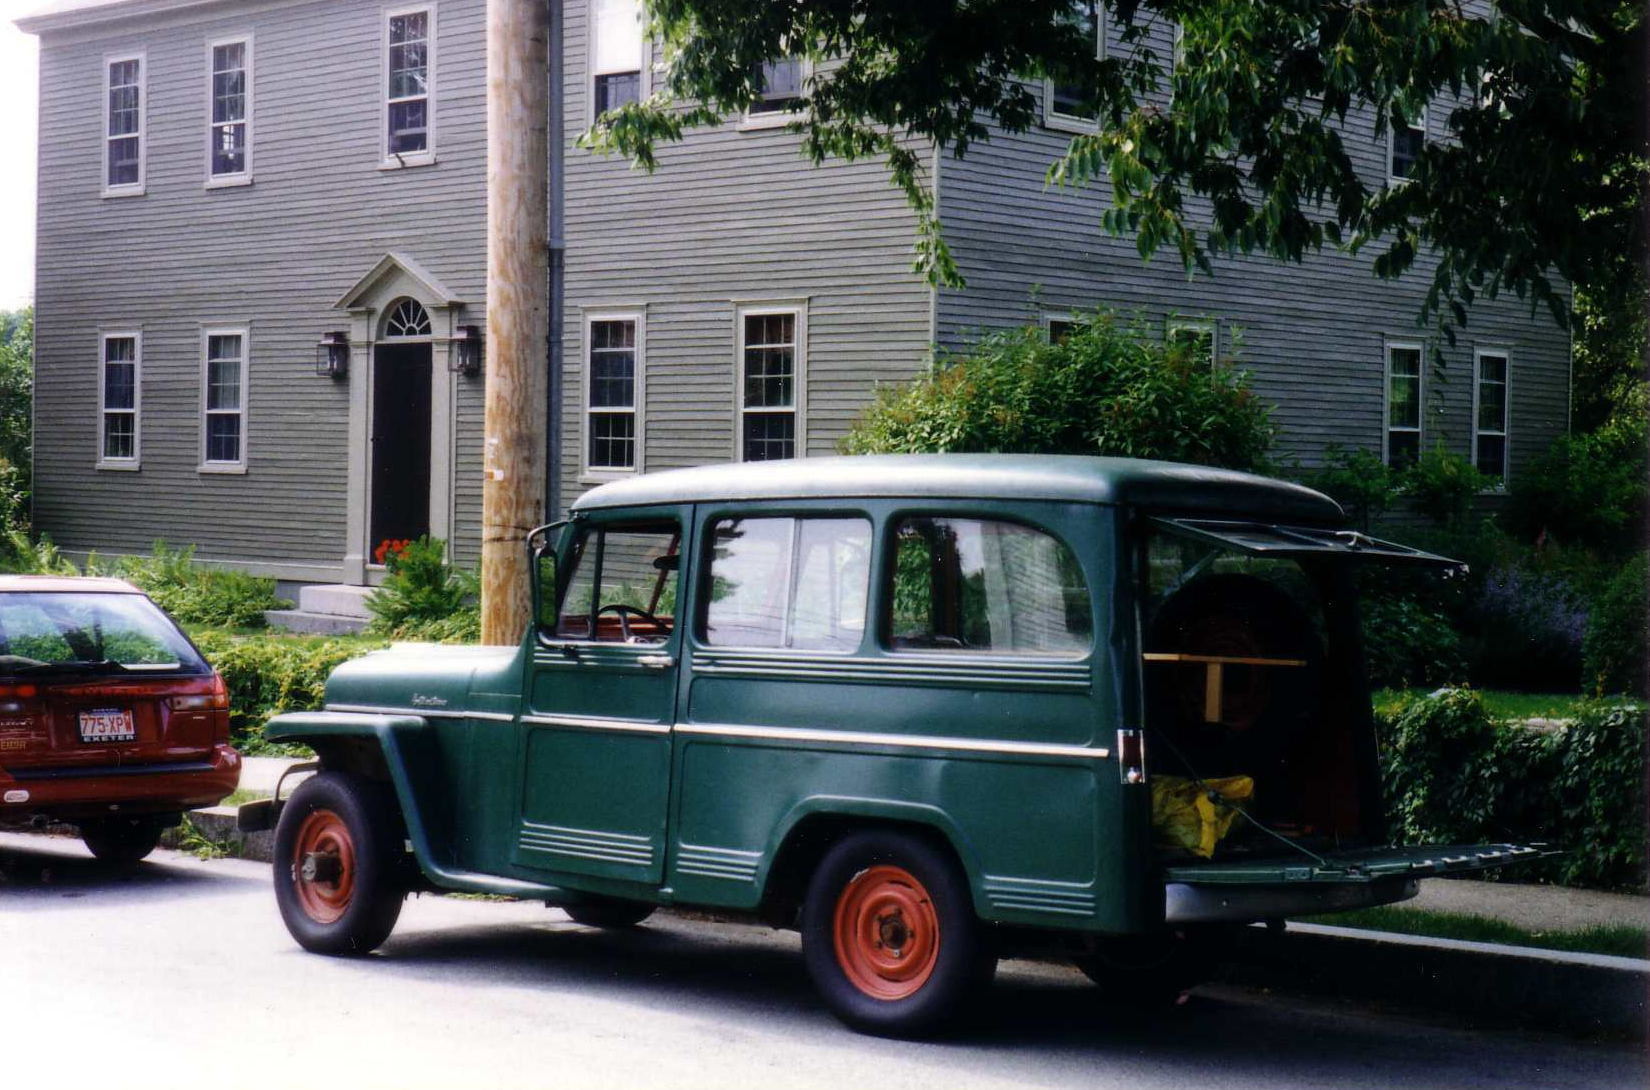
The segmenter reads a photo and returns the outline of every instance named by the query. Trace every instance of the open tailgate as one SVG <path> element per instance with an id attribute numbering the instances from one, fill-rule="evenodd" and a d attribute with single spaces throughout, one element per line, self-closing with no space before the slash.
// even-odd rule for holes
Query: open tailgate
<path id="1" fill-rule="evenodd" d="M 1296 559 L 1336 556 L 1368 561 L 1394 562 L 1437 567 L 1452 571 L 1464 569 L 1465 563 L 1396 543 L 1373 538 L 1354 530 L 1287 526 L 1256 522 L 1197 518 L 1174 518 L 1161 517 L 1151 519 L 1155 525 L 1175 533 L 1253 555 L 1285 557 Z"/>
<path id="2" fill-rule="evenodd" d="M 1301 883 L 1362 883 L 1393 879 L 1416 879 L 1492 869 L 1553 854 L 1540 845 L 1482 844 L 1385 847 L 1322 854 L 1320 863 L 1301 856 L 1240 861 L 1218 861 L 1170 866 L 1164 871 L 1167 882 L 1201 885 L 1244 886 L 1274 886 Z"/>

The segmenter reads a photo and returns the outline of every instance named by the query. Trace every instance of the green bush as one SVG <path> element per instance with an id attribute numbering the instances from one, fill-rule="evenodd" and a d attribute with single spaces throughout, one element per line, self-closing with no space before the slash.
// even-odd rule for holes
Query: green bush
<path id="1" fill-rule="evenodd" d="M 373 617 L 369 629 L 378 634 L 409 638 L 468 642 L 479 639 L 479 613 L 474 604 L 478 582 L 476 576 L 447 563 L 445 541 L 425 536 L 384 553 L 386 576 L 381 586 L 366 598 L 366 607 Z"/>
<path id="2" fill-rule="evenodd" d="M 263 739 L 262 726 L 273 713 L 316 709 L 323 705 L 325 680 L 335 666 L 386 643 L 352 638 L 289 636 L 245 636 L 210 631 L 195 634 L 195 641 L 205 657 L 222 674 L 230 697 L 232 742 L 244 753 L 255 754 L 281 751 Z"/>
<path id="3" fill-rule="evenodd" d="M 1627 693 L 1643 697 L 1647 693 L 1646 662 L 1650 652 L 1647 646 L 1647 582 L 1650 578 L 1650 560 L 1642 550 L 1614 576 L 1595 599 L 1582 642 L 1584 686 L 1596 694 Z"/>
<path id="4" fill-rule="evenodd" d="M 42 534 L 33 540 L 25 529 L 13 526 L 5 528 L 0 537 L 0 570 L 28 574 L 73 575 L 79 574 L 73 563 L 62 556 L 48 535 Z"/>
<path id="5" fill-rule="evenodd" d="M 183 625 L 255 628 L 265 625 L 264 611 L 289 607 L 290 603 L 276 597 L 274 579 L 231 569 L 206 568 L 193 561 L 194 546 L 172 549 L 163 541 L 156 541 L 150 555 L 121 557 L 111 562 L 91 556 L 86 565 L 88 573 L 117 575 L 139 587 Z"/>
<path id="6" fill-rule="evenodd" d="M 1401 475 L 1401 490 L 1412 500 L 1417 510 L 1441 526 L 1452 528 L 1465 525 L 1478 495 L 1490 486 L 1494 479 L 1479 472 L 1465 456 L 1446 450 L 1441 443 L 1424 452 Z"/>
<path id="7" fill-rule="evenodd" d="M 1087 315 L 1064 340 L 1051 344 L 1042 328 L 1032 327 L 988 334 L 963 356 L 940 361 L 931 373 L 904 386 L 885 388 L 840 445 L 846 453 L 997 452 L 1108 455 L 1156 458 L 1244 469 L 1264 468 L 1273 432 L 1268 410 L 1248 387 L 1243 373 L 1198 361 L 1190 346 L 1171 346 L 1102 312 Z"/>
<path id="8" fill-rule="evenodd" d="M 1637 384 L 1616 416 L 1594 432 L 1563 436 L 1513 480 L 1506 518 L 1511 529 L 1527 541 L 1552 539 L 1621 553 L 1636 545 L 1645 522 L 1650 458 L 1646 458 L 1650 427 L 1645 384 Z"/>
<path id="9" fill-rule="evenodd" d="M 1467 669 L 1460 637 L 1444 613 L 1413 596 L 1400 592 L 1375 590 L 1364 593 L 1360 602 L 1367 671 L 1373 688 L 1397 688 L 1458 683 L 1467 679 Z"/>
<path id="10" fill-rule="evenodd" d="M 1304 477 L 1304 483 L 1328 495 L 1341 504 L 1356 525 L 1367 533 L 1373 523 L 1391 507 L 1398 497 L 1399 478 L 1378 455 L 1363 449 L 1346 449 L 1331 443 L 1325 450 L 1324 467 Z"/>
<path id="11" fill-rule="evenodd" d="M 1466 689 L 1449 689 L 1405 703 L 1382 727 L 1381 767 L 1391 838 L 1399 843 L 1547 842 L 1563 854 L 1510 872 L 1512 877 L 1612 889 L 1643 889 L 1645 882 L 1644 748 L 1647 708 L 1641 704 L 1585 704 L 1574 721 L 1555 732 L 1540 732 L 1496 720 L 1486 710 L 1478 694 Z"/>

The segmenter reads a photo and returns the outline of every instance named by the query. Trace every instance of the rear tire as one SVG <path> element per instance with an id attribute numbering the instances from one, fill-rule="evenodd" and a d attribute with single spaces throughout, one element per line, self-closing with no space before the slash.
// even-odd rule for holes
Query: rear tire
<path id="1" fill-rule="evenodd" d="M 607 929 L 624 929 L 634 927 L 652 915 L 656 906 L 642 902 L 603 898 L 580 903 L 560 906 L 567 915 L 576 922 L 588 926 Z"/>
<path id="2" fill-rule="evenodd" d="M 849 835 L 828 849 L 808 885 L 801 919 L 804 963 L 829 1010 L 848 1025 L 871 1034 L 906 1037 L 929 1035 L 950 1023 L 989 980 L 995 965 L 995 950 L 975 912 L 966 878 L 950 854 L 918 836 L 892 831 L 866 831 Z"/>
<path id="3" fill-rule="evenodd" d="M 157 847 L 163 830 L 180 820 L 175 814 L 160 817 L 150 816 L 94 819 L 80 824 L 80 830 L 83 841 L 94 857 L 100 861 L 120 866 L 130 866 L 147 857 Z"/>
<path id="4" fill-rule="evenodd" d="M 1166 1006 L 1177 1003 L 1185 992 L 1208 977 L 1212 961 L 1211 944 L 1200 937 L 1177 933 L 1102 939 L 1094 950 L 1073 957 L 1073 962 L 1092 982 L 1099 986 L 1106 1001 L 1115 1004 Z"/>
<path id="5" fill-rule="evenodd" d="M 297 942 L 311 952 L 335 956 L 358 956 L 374 950 L 389 936 L 399 916 L 407 888 L 402 857 L 402 825 L 393 794 L 387 786 L 337 772 L 321 772 L 300 785 L 282 809 L 274 844 L 274 884 L 277 903 L 287 928 Z"/>

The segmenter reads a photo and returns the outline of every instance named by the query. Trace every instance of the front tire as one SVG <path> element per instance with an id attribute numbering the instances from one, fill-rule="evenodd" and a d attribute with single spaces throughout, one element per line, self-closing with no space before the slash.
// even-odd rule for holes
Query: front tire
<path id="1" fill-rule="evenodd" d="M 401 865 L 401 824 L 394 798 L 387 786 L 336 772 L 321 772 L 301 784 L 283 807 L 274 842 L 274 884 L 277 903 L 287 928 L 297 942 L 311 952 L 336 956 L 358 956 L 374 950 L 389 936 L 399 916 L 407 889 Z"/>
<path id="2" fill-rule="evenodd" d="M 177 822 L 177 816 L 158 818 L 152 817 L 110 818 L 90 820 L 79 826 L 83 842 L 94 857 L 100 861 L 120 866 L 132 866 L 151 854 L 158 844 L 164 829 Z"/>
<path id="3" fill-rule="evenodd" d="M 990 977 L 996 955 L 974 910 L 966 878 L 952 857 L 923 838 L 901 832 L 867 831 L 849 835 L 830 848 L 810 880 L 803 907 L 802 938 L 805 965 L 831 1013 L 858 1030 L 884 1036 L 924 1036 L 950 1023 Z"/>

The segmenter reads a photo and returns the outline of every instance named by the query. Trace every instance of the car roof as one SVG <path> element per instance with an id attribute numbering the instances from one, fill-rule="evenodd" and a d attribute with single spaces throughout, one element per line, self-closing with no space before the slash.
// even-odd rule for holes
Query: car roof
<path id="1" fill-rule="evenodd" d="M 994 500 L 1015 499 L 1131 505 L 1156 509 L 1230 512 L 1252 517 L 1283 518 L 1341 525 L 1345 514 L 1334 500 L 1305 486 L 1242 472 L 1197 465 L 1126 458 L 1061 455 L 980 454 L 915 454 L 846 456 L 711 465 L 653 473 L 600 485 L 572 504 L 575 511 L 646 505 L 725 501 L 851 498 L 960 498 Z"/>
<path id="2" fill-rule="evenodd" d="M 123 580 L 106 577 L 81 577 L 54 575 L 22 574 L 2 574 L 0 578 L 0 593 L 29 592 L 72 593 L 108 593 L 143 594 L 141 590 Z"/>

